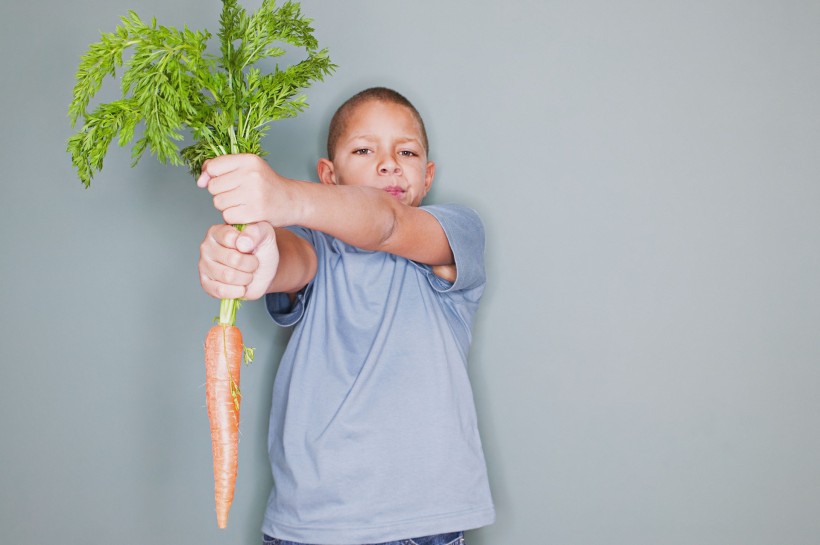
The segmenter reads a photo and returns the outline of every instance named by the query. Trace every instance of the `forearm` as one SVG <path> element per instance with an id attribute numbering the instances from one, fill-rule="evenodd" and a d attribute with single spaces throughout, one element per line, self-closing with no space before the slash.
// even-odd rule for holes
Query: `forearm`
<path id="1" fill-rule="evenodd" d="M 316 255 L 312 246 L 302 238 L 286 229 L 276 228 L 275 232 L 279 255 L 279 260 L 276 273 L 267 290 L 268 293 L 296 293 L 310 282 L 316 274 L 317 264 Z"/>
<path id="2" fill-rule="evenodd" d="M 328 234 L 346 243 L 366 250 L 387 252 L 430 265 L 452 265 L 452 253 L 443 230 L 434 217 L 416 207 L 403 204 L 387 193 L 378 189 L 361 186 L 341 186 L 291 181 L 288 190 L 288 224 L 299 225 Z"/>
<path id="3" fill-rule="evenodd" d="M 357 186 L 335 186 L 306 182 L 292 182 L 290 194 L 292 203 L 290 223 L 326 233 L 351 245 L 368 250 L 382 250 L 396 229 L 398 219 L 403 205 L 384 192 L 373 188 Z"/>

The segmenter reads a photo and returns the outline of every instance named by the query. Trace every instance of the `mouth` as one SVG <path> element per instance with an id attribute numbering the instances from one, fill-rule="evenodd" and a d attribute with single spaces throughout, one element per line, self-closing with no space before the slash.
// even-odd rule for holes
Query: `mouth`
<path id="1" fill-rule="evenodd" d="M 385 192 L 398 199 L 402 199 L 405 194 L 405 190 L 398 186 L 391 186 L 384 188 Z"/>

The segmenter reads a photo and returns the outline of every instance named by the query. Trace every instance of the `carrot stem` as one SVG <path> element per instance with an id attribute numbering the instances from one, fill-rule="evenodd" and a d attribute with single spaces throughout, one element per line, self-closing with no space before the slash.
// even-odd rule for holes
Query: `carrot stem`
<path id="1" fill-rule="evenodd" d="M 225 326 L 234 326 L 236 321 L 236 312 L 239 305 L 239 300 L 235 299 L 222 299 L 220 302 L 219 324 Z"/>
<path id="2" fill-rule="evenodd" d="M 220 306 L 219 325 L 227 325 L 234 326 L 236 321 L 236 312 L 241 304 L 240 300 L 236 299 L 222 299 L 220 302 Z M 238 231 L 242 231 L 245 227 L 245 224 L 235 224 L 234 226 Z"/>

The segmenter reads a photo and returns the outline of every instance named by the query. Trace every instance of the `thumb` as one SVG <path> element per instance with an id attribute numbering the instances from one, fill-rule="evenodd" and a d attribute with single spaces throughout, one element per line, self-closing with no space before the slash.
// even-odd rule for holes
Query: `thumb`
<path id="1" fill-rule="evenodd" d="M 236 248 L 241 252 L 249 254 L 255 252 L 260 247 L 272 241 L 274 237 L 274 232 L 272 226 L 266 222 L 259 222 L 246 225 L 239 235 L 236 241 Z"/>

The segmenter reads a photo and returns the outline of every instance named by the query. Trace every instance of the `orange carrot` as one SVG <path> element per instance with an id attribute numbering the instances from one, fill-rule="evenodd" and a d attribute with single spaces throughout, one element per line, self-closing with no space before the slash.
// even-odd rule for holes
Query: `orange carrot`
<path id="1" fill-rule="evenodd" d="M 221 323 L 210 328 L 205 341 L 206 387 L 207 409 L 210 422 L 212 443 L 216 509 L 218 528 L 225 528 L 227 524 L 228 514 L 233 499 L 237 474 L 238 452 L 238 439 L 241 395 L 239 389 L 241 363 L 245 352 L 240 330 L 233 325 Z"/>

